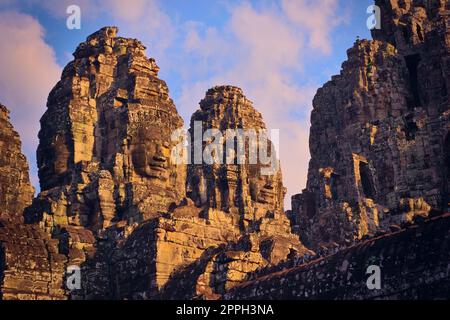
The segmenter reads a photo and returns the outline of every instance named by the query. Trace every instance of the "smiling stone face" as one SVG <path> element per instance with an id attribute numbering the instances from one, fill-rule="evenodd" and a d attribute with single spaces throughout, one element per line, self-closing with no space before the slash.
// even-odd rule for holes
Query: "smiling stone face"
<path id="1" fill-rule="evenodd" d="M 172 147 L 169 136 L 164 134 L 160 128 L 154 127 L 140 127 L 138 130 L 132 153 L 134 166 L 136 171 L 140 176 L 145 177 L 165 183 L 170 179 L 170 172 L 173 168 L 171 167 L 170 158 L 171 147 Z"/>
<path id="2" fill-rule="evenodd" d="M 153 218 L 166 211 L 171 204 L 178 203 L 185 195 L 185 181 L 186 170 L 185 165 L 178 165 L 171 160 L 171 152 L 177 142 L 171 142 L 171 133 L 172 129 L 167 125 L 163 125 L 147 118 L 146 121 L 142 120 L 136 128 L 130 133 L 129 158 L 131 160 L 130 173 L 130 178 L 133 184 L 129 184 L 127 192 L 131 195 L 129 208 L 124 215 L 128 220 L 139 221 Z"/>
<path id="3" fill-rule="evenodd" d="M 137 173 L 142 176 L 147 178 L 159 180 L 164 182 L 168 180 L 169 176 L 170 156 L 170 143 L 167 138 L 162 135 L 160 130 L 153 128 L 148 129 L 140 129 L 138 132 L 137 142 L 134 146 L 133 153 L 133 163 Z"/>
<path id="4" fill-rule="evenodd" d="M 200 104 L 200 108 L 193 116 L 191 120 L 191 132 L 194 132 L 195 122 L 200 120 L 203 124 L 203 130 L 213 128 L 219 130 L 225 137 L 230 130 L 243 135 L 246 142 L 244 160 L 240 163 L 211 165 L 207 164 L 193 164 L 189 166 L 188 182 L 191 189 L 190 196 L 198 206 L 206 206 L 235 214 L 242 220 L 249 222 L 254 222 L 268 215 L 283 212 L 283 203 L 285 192 L 282 182 L 281 169 L 273 164 L 278 163 L 276 156 L 274 145 L 267 136 L 265 141 L 261 136 L 266 128 L 261 115 L 253 106 L 250 100 L 245 97 L 241 89 L 229 86 L 223 86 L 210 89 Z M 252 136 L 249 131 L 253 131 L 256 137 L 252 146 L 256 146 L 257 159 L 250 159 L 250 140 Z M 223 150 L 227 150 L 226 142 L 224 142 Z M 234 147 L 238 149 L 236 141 Z M 261 153 L 265 155 L 261 160 Z"/>
<path id="5" fill-rule="evenodd" d="M 261 165 L 255 165 L 249 167 L 249 188 L 251 199 L 256 207 L 261 206 L 267 208 L 268 210 L 275 211 L 280 208 L 279 205 L 282 204 L 284 197 L 285 189 L 282 184 L 281 173 L 282 172 L 278 171 L 272 175 L 265 175 L 261 173 Z"/>
<path id="6" fill-rule="evenodd" d="M 272 176 L 263 176 L 259 175 L 250 179 L 250 193 L 253 201 L 264 204 L 271 204 L 275 201 L 274 183 Z"/>

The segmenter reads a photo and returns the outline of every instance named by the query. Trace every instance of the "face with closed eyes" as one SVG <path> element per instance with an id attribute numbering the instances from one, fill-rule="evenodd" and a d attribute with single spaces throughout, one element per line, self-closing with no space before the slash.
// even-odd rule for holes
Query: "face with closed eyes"
<path id="1" fill-rule="evenodd" d="M 137 136 L 134 138 L 132 150 L 133 164 L 136 171 L 140 176 L 164 183 L 168 182 L 171 172 L 175 168 L 170 164 L 171 146 L 169 135 L 165 136 L 160 128 L 151 128 L 140 128 L 137 133 Z"/>
<path id="2" fill-rule="evenodd" d="M 274 176 L 264 175 L 261 174 L 259 168 L 255 167 L 250 170 L 250 174 L 249 185 L 251 197 L 253 201 L 261 204 L 270 205 L 274 204 L 276 195 L 276 182 Z"/>

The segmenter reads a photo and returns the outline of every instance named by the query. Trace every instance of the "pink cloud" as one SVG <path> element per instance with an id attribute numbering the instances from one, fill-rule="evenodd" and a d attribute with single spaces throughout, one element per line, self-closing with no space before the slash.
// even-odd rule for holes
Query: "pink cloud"
<path id="1" fill-rule="evenodd" d="M 61 70 L 57 63 L 53 49 L 44 42 L 44 30 L 37 20 L 28 15 L 10 11 L 0 13 L 0 33 L 2 37 L 0 52 L 0 101 L 11 110 L 11 116 L 14 126 L 21 136 L 24 148 L 29 158 L 34 159 L 34 154 L 37 144 L 37 135 L 39 128 L 39 120 L 46 108 L 46 102 L 48 94 L 59 78 Z"/>
<path id="2" fill-rule="evenodd" d="M 145 0 L 129 0 L 125 1 L 121 0 L 109 0 L 109 8 L 113 13 L 115 15 L 120 16 L 124 20 L 131 22 L 142 17 L 143 13 L 144 13 L 145 7 L 149 2 Z"/>
<path id="3" fill-rule="evenodd" d="M 313 49 L 319 50 L 325 54 L 330 54 L 332 49 L 331 46 L 330 33 L 336 26 L 343 22 L 343 18 L 338 16 L 338 0 L 283 0 L 282 5 L 284 12 L 290 21 L 296 24 L 300 28 L 305 30 L 309 35 L 309 46 Z"/>
<path id="4" fill-rule="evenodd" d="M 169 62 L 166 53 L 167 49 L 173 44 L 177 31 L 172 19 L 161 9 L 159 0 L 96 0 L 98 14 L 107 14 L 111 16 L 110 23 L 119 26 L 120 34 L 130 37 L 140 39 L 148 49 L 148 54 L 157 59 L 159 65 L 163 68 L 169 68 Z"/>
<path id="5" fill-rule="evenodd" d="M 294 29 L 284 22 L 282 18 L 277 13 L 272 10 L 257 10 L 247 4 L 235 7 L 230 20 L 230 27 L 245 52 L 244 54 L 247 62 L 252 64 L 253 71 L 258 71 L 264 73 L 269 70 L 286 67 L 293 68 L 300 68 L 300 55 L 303 43 L 301 34 L 296 33 Z"/>

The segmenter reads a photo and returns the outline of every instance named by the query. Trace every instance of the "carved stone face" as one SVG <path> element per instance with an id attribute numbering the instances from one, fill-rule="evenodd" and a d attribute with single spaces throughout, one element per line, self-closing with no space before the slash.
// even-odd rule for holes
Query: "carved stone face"
<path id="1" fill-rule="evenodd" d="M 132 168 L 131 182 L 133 207 L 124 215 L 129 219 L 136 221 L 144 220 L 156 217 L 162 212 L 167 212 L 169 206 L 180 201 L 185 195 L 186 173 L 186 169 L 185 165 L 180 165 L 171 159 L 172 148 L 178 143 L 171 141 L 171 128 L 158 124 L 150 123 L 143 125 L 136 130 L 132 136 L 130 144 L 130 152 L 132 163 L 131 170 Z"/>
<path id="2" fill-rule="evenodd" d="M 244 212 L 246 220 L 256 219 L 268 213 L 275 213 L 283 210 L 283 203 L 285 192 L 282 182 L 281 172 L 278 166 L 274 165 L 273 161 L 269 164 L 263 164 L 261 160 L 255 164 L 251 164 L 247 154 L 244 163 L 238 164 L 205 164 L 201 165 L 197 164 L 191 165 L 189 171 L 189 183 L 188 187 L 191 197 L 198 206 L 206 204 L 211 207 L 229 212 L 234 212 L 237 208 L 240 213 Z M 271 148 L 267 148 L 267 152 L 271 155 Z M 278 161 L 274 156 L 274 161 Z"/>
<path id="3" fill-rule="evenodd" d="M 54 166 L 54 170 L 56 174 L 61 174 L 67 171 L 68 167 L 69 153 L 69 151 L 65 142 L 64 135 L 63 135 L 58 134 L 55 138 L 53 146 L 54 148 L 55 157 Z"/>
<path id="4" fill-rule="evenodd" d="M 255 202 L 267 205 L 271 205 L 275 203 L 276 199 L 276 182 L 274 176 L 265 175 L 261 175 L 259 169 L 255 168 L 256 169 L 250 170 L 249 183 L 250 192 L 252 200 Z"/>
<path id="5" fill-rule="evenodd" d="M 132 152 L 133 164 L 136 171 L 140 176 L 149 178 L 153 180 L 158 180 L 163 183 L 168 183 L 171 172 L 174 168 L 170 162 L 171 148 L 170 137 L 157 128 L 140 128 L 132 144 L 133 145 Z"/>

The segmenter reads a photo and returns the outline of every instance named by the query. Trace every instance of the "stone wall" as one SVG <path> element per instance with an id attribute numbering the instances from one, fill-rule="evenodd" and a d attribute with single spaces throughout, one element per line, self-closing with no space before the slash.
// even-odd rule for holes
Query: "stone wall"
<path id="1" fill-rule="evenodd" d="M 340 300 L 377 299 L 447 299 L 450 295 L 450 213 L 425 220 L 421 224 L 368 240 L 293 268 L 279 270 L 238 285 L 225 294 L 224 299 L 336 299 Z M 381 289 L 370 290 L 367 285 L 367 281 L 372 272 L 367 273 L 367 268 L 372 265 L 380 266 L 381 284 Z"/>
<path id="2" fill-rule="evenodd" d="M 65 277 L 65 273 L 68 260 L 66 256 L 58 253 L 58 241 L 51 238 L 38 227 L 29 225 L 18 225 L 0 221 L 0 299 L 11 300 L 36 300 L 67 299 L 67 293 L 63 284 Z"/>

